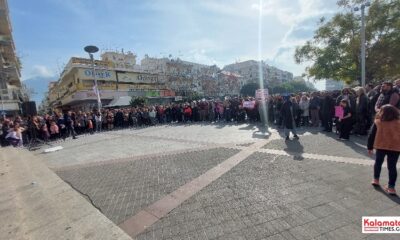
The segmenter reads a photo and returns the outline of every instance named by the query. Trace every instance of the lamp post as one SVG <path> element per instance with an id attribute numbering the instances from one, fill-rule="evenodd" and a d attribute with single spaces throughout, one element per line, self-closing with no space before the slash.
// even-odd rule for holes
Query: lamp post
<path id="1" fill-rule="evenodd" d="M 355 7 L 353 11 L 357 11 L 361 10 L 361 86 L 364 87 L 366 83 L 365 80 L 365 74 L 366 76 L 365 69 L 365 8 L 370 6 L 370 2 L 366 2 L 359 7 Z"/>
<path id="2" fill-rule="evenodd" d="M 1 110 L 1 116 L 2 116 L 4 120 L 6 116 L 4 101 L 3 86 L 6 86 L 5 90 L 7 90 L 6 81 L 6 74 L 3 72 L 1 72 L 0 77 L 0 93 L 2 109 Z M 7 93 L 8 95 L 8 92 Z"/>
<path id="3" fill-rule="evenodd" d="M 99 51 L 98 47 L 90 45 L 88 47 L 87 45 L 84 49 L 89 55 L 91 60 L 92 66 L 93 75 L 94 81 L 94 88 L 97 98 L 98 113 L 101 109 L 101 102 L 100 93 L 98 87 L 95 71 L 95 65 L 94 60 L 93 53 L 95 53 Z"/>

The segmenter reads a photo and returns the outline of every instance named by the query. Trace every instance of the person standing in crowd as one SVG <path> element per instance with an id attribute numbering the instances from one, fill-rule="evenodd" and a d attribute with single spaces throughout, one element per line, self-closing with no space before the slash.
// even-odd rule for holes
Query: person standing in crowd
<path id="1" fill-rule="evenodd" d="M 189 104 L 185 104 L 184 107 L 183 111 L 184 117 L 184 122 L 188 122 L 191 121 L 192 117 L 192 110 Z"/>
<path id="2" fill-rule="evenodd" d="M 282 112 L 283 100 L 282 96 L 277 96 L 276 100 L 275 109 L 275 124 L 280 128 L 281 128 L 283 124 L 283 120 L 281 112 Z"/>
<path id="3" fill-rule="evenodd" d="M 375 115 L 375 107 L 376 101 L 378 97 L 377 96 L 379 95 L 376 88 L 371 84 L 367 84 L 365 88 L 366 95 L 368 99 L 368 113 L 367 124 L 367 128 L 370 128 L 371 124 L 372 126 L 373 119 Z"/>
<path id="4" fill-rule="evenodd" d="M 151 107 L 149 113 L 149 121 L 150 125 L 155 125 L 156 123 L 156 112 L 154 108 L 155 107 Z"/>
<path id="5" fill-rule="evenodd" d="M 323 131 L 328 132 L 332 132 L 333 124 L 333 120 L 335 113 L 335 104 L 333 99 L 330 93 L 329 92 L 325 92 L 324 95 L 321 108 L 322 121 Z"/>
<path id="6" fill-rule="evenodd" d="M 311 121 L 312 127 L 318 127 L 319 125 L 320 120 L 319 117 L 319 112 L 321 107 L 320 100 L 316 92 L 313 92 L 311 98 L 309 107 L 311 116 Z"/>
<path id="7" fill-rule="evenodd" d="M 305 95 L 304 94 L 301 98 L 299 105 L 301 111 L 302 125 L 308 127 L 309 125 L 309 107 L 310 103 L 308 97 Z"/>
<path id="8" fill-rule="evenodd" d="M 394 84 L 395 83 L 394 89 L 395 88 L 398 94 L 400 94 L 400 79 L 396 79 L 398 80 L 395 80 Z"/>
<path id="9" fill-rule="evenodd" d="M 5 138 L 13 147 L 21 147 L 23 146 L 23 142 L 22 133 L 25 129 L 21 127 L 20 127 L 19 123 L 15 123 L 11 131 L 8 132 Z"/>
<path id="10" fill-rule="evenodd" d="M 100 112 L 97 112 L 95 115 L 95 120 L 96 132 L 101 132 L 102 128 L 102 116 Z"/>
<path id="11" fill-rule="evenodd" d="M 396 194 L 395 185 L 397 177 L 397 167 L 396 167 L 400 152 L 400 121 L 399 110 L 391 105 L 387 104 L 380 107 L 380 110 L 377 115 L 368 138 L 368 151 L 371 156 L 374 148 L 376 151 L 376 158 L 374 168 L 374 178 L 371 185 L 379 186 L 379 181 L 382 165 L 386 156 L 387 158 L 387 164 L 389 175 L 389 181 L 387 186 L 385 189 L 387 193 L 394 195 Z"/>
<path id="12" fill-rule="evenodd" d="M 339 129 L 340 134 L 338 139 L 341 140 L 349 140 L 350 133 L 352 129 L 352 116 L 350 108 L 348 105 L 348 100 L 344 99 L 342 99 L 340 103 L 340 105 L 343 109 L 343 118 L 339 118 L 340 126 L 340 131 Z"/>
<path id="13" fill-rule="evenodd" d="M 9 119 L 4 119 L 1 127 L 2 133 L 0 141 L 1 141 L 1 146 L 4 147 L 9 145 L 9 143 L 6 139 L 6 137 L 8 133 L 11 128 L 11 123 Z"/>
<path id="14" fill-rule="evenodd" d="M 366 96 L 364 88 L 360 87 L 356 89 L 357 98 L 356 101 L 356 114 L 355 118 L 356 120 L 355 129 L 355 133 L 359 135 L 365 135 L 367 134 L 368 120 L 369 116 L 368 103 L 368 97 Z"/>
<path id="15" fill-rule="evenodd" d="M 71 111 L 68 111 L 64 116 L 64 120 L 66 131 L 67 136 L 73 135 L 71 136 L 73 137 L 71 138 L 76 139 L 76 133 L 74 127 L 74 123 L 73 116 Z"/>
<path id="16" fill-rule="evenodd" d="M 50 139 L 53 140 L 57 139 L 59 136 L 59 128 L 55 121 L 51 121 L 50 126 Z"/>
<path id="17" fill-rule="evenodd" d="M 381 107 L 384 105 L 389 104 L 397 108 L 398 109 L 400 109 L 400 99 L 399 95 L 393 87 L 393 84 L 390 82 L 384 82 L 381 89 L 381 93 L 378 98 L 375 107 L 375 112 L 379 112 Z"/>
<path id="18" fill-rule="evenodd" d="M 120 108 L 119 110 L 118 108 L 117 112 L 114 117 L 114 126 L 117 128 L 122 128 L 123 126 L 123 117 L 124 119 L 123 113 Z"/>
<path id="19" fill-rule="evenodd" d="M 294 105 L 290 96 L 287 96 L 285 101 L 282 106 L 281 113 L 281 115 L 283 119 L 284 128 L 286 139 L 286 140 L 290 140 L 289 135 L 290 137 L 290 132 L 292 132 L 294 136 L 295 139 L 299 139 L 299 137 L 297 135 L 295 127 L 296 127 L 295 122 L 295 117 L 294 113 L 296 112 Z"/>

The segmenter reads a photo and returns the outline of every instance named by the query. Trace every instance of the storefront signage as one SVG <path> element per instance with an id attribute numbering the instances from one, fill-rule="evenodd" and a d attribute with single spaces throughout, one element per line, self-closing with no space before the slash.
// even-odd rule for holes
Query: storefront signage
<path id="1" fill-rule="evenodd" d="M 113 71 L 96 69 L 96 79 L 99 80 L 103 80 L 116 81 L 115 72 Z M 93 74 L 93 70 L 91 69 L 79 69 L 78 76 L 78 78 L 83 79 L 88 79 L 92 80 L 94 75 Z"/>
<path id="2" fill-rule="evenodd" d="M 158 81 L 158 76 L 153 74 L 134 73 L 117 73 L 119 82 L 138 83 L 157 83 Z"/>

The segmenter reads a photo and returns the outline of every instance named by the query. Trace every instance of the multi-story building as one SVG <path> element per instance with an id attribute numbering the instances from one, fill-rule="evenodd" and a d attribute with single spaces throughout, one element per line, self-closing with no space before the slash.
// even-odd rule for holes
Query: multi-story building
<path id="1" fill-rule="evenodd" d="M 344 82 L 340 81 L 332 80 L 333 79 L 329 79 L 325 80 L 325 90 L 327 91 L 342 90 L 345 86 Z"/>
<path id="2" fill-rule="evenodd" d="M 243 85 L 252 82 L 258 82 L 259 62 L 252 60 L 225 66 L 223 72 L 215 65 L 207 65 L 190 62 L 179 59 L 159 58 L 153 58 L 146 55 L 141 61 L 140 65 L 136 65 L 136 55 L 132 53 L 105 52 L 101 56 L 101 60 L 95 60 L 96 72 L 96 77 L 100 91 L 102 104 L 106 105 L 114 99 L 125 96 L 143 96 L 158 99 L 170 99 L 175 95 L 188 97 L 194 94 L 205 96 L 229 96 L 239 95 Z M 83 58 L 71 58 L 61 75 L 59 81 L 50 84 L 47 102 L 53 107 L 88 109 L 95 108 L 97 104 L 97 98 L 93 88 L 94 84 L 93 73 L 90 60 Z M 293 80 L 293 74 L 262 63 L 264 82 L 270 84 L 277 84 Z"/>
<path id="3" fill-rule="evenodd" d="M 0 0 L 0 97 L 1 101 L 0 110 L 0 115 L 12 115 L 20 113 L 21 103 L 28 100 L 28 96 L 23 92 L 20 77 L 20 62 L 15 52 L 15 47 L 12 35 L 12 29 L 10 21 L 8 5 L 6 0 Z"/>
<path id="4" fill-rule="evenodd" d="M 249 61 L 240 62 L 232 64 L 227 65 L 222 69 L 224 70 L 238 74 L 242 76 L 245 84 L 250 83 L 256 83 L 260 81 L 260 73 L 259 69 L 260 65 L 260 62 L 253 60 L 247 60 Z M 275 67 L 270 66 L 263 62 L 261 62 L 261 67 L 263 78 L 263 83 L 267 85 L 278 85 L 283 83 L 288 82 L 293 80 L 293 74 L 289 72 L 281 70 Z"/>
<path id="5" fill-rule="evenodd" d="M 141 64 L 141 69 L 145 72 L 149 72 L 157 74 L 163 79 L 168 87 L 169 88 L 177 92 L 177 94 L 185 96 L 189 95 L 195 92 L 204 95 L 203 85 L 203 81 L 208 82 L 213 80 L 217 81 L 217 73 L 221 70 L 215 65 L 210 66 L 182 60 L 178 58 L 177 59 L 161 58 L 152 58 L 146 55 L 144 59 L 142 59 Z"/>
<path id="6" fill-rule="evenodd" d="M 157 74 L 139 71 L 141 68 L 135 64 L 135 56 L 130 53 L 115 53 L 107 52 L 102 55 L 102 60 L 95 60 L 96 71 L 95 74 L 100 94 L 102 105 L 105 106 L 113 100 L 120 97 L 127 96 L 140 96 L 147 97 L 151 100 L 165 101 L 175 96 L 175 93 L 167 88 L 164 81 Z M 97 105 L 97 97 L 94 90 L 94 76 L 90 59 L 73 57 L 69 61 L 57 82 L 50 85 L 48 95 L 50 108 L 66 108 L 88 110 L 95 108 Z"/>

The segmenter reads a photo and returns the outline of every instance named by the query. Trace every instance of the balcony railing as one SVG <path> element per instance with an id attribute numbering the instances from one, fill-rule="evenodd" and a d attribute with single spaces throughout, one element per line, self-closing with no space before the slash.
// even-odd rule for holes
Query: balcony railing
<path id="1" fill-rule="evenodd" d="M 20 95 L 21 95 L 19 90 L 7 89 L 0 89 L 0 99 L 3 100 L 13 100 L 20 101 L 19 96 Z"/>

